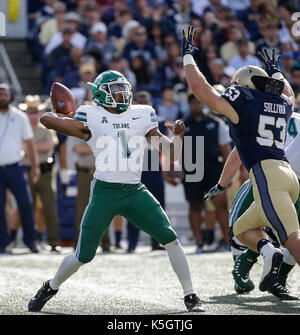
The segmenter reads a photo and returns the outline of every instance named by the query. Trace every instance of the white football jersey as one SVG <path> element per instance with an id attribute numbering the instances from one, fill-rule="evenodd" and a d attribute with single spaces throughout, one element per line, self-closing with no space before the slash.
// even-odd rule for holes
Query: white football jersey
<path id="1" fill-rule="evenodd" d="M 91 132 L 91 137 L 87 142 L 91 149 L 95 157 L 95 169 L 94 178 L 104 181 L 114 183 L 122 183 L 135 184 L 140 182 L 143 164 L 145 136 L 150 130 L 158 126 L 157 116 L 154 109 L 148 105 L 131 105 L 127 111 L 119 114 L 114 114 L 109 112 L 100 106 L 81 105 L 77 110 L 74 119 L 82 122 L 88 126 Z"/>
<path id="2" fill-rule="evenodd" d="M 299 180 L 300 180 L 300 116 L 299 114 L 294 112 L 289 120 L 287 127 L 286 150 L 286 156 L 292 168 L 296 174 Z"/>

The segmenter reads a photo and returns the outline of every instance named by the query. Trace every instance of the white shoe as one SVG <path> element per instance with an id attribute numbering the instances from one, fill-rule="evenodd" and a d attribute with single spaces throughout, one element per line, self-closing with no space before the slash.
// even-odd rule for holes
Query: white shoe
<path id="1" fill-rule="evenodd" d="M 267 291 L 276 283 L 280 266 L 282 262 L 283 258 L 283 254 L 281 250 L 279 249 L 273 248 L 275 249 L 270 249 L 266 255 L 264 257 L 264 263 L 263 270 L 260 283 L 259 286 L 260 291 Z"/>

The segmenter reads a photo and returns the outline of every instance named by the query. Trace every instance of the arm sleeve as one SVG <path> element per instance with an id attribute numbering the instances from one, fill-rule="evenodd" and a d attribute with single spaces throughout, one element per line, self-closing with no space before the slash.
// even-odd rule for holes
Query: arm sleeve
<path id="1" fill-rule="evenodd" d="M 22 140 L 26 140 L 33 139 L 34 135 L 27 115 L 25 113 L 24 116 L 22 128 Z"/>

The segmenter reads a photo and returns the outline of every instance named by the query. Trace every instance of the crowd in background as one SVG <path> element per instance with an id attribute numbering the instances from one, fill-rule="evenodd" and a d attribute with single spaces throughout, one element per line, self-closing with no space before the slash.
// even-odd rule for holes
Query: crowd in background
<path id="1" fill-rule="evenodd" d="M 163 121 L 173 121 L 180 118 L 185 120 L 191 136 L 205 136 L 205 174 L 202 184 L 188 185 L 184 183 L 185 197 L 189 204 L 189 219 L 198 252 L 228 249 L 227 222 L 230 200 L 225 194 L 218 196 L 214 202 L 203 204 L 203 194 L 218 181 L 218 176 L 231 148 L 226 121 L 217 117 L 190 94 L 185 77 L 180 47 L 182 32 L 191 23 L 195 28 L 195 44 L 199 49 L 195 57 L 195 61 L 209 83 L 221 92 L 229 83 L 235 71 L 243 65 L 261 65 L 256 53 L 264 48 L 273 48 L 282 55 L 280 65 L 282 71 L 294 90 L 297 102 L 300 107 L 300 36 L 295 36 L 291 33 L 293 25 L 292 14 L 300 10 L 300 3 L 294 0 L 120 0 L 28 0 L 28 46 L 34 60 L 42 70 L 42 79 L 45 96 L 49 96 L 51 84 L 55 81 L 61 82 L 72 90 L 78 105 L 92 103 L 91 91 L 87 83 L 93 80 L 101 72 L 109 69 L 121 72 L 131 83 L 136 103 L 152 104 L 161 122 L 163 132 Z M 76 165 L 78 177 L 78 188 L 89 184 L 94 166 L 91 152 L 84 143 L 77 141 L 73 145 L 78 161 Z M 182 176 L 173 171 L 166 173 L 160 171 L 157 182 L 151 177 L 153 192 L 164 207 L 162 179 L 175 186 Z M 60 236 L 53 226 L 55 207 L 50 214 L 44 214 L 45 219 L 52 222 L 45 225 L 52 235 L 52 248 L 56 251 Z M 138 232 L 128 222 L 129 252 L 134 251 L 137 244 Z M 77 237 L 81 216 L 88 199 L 77 199 L 76 226 Z M 119 249 L 122 231 L 122 218 L 115 218 L 115 246 Z M 216 221 L 221 225 L 221 245 L 214 245 L 214 231 Z M 61 150 L 66 137 L 54 135 L 50 157 L 55 145 Z M 245 171 L 241 170 L 238 185 L 247 178 Z M 41 108 L 42 102 L 37 102 L 34 108 L 47 109 L 47 101 Z M 64 155 L 62 151 L 60 169 L 65 170 Z M 152 241 L 152 250 L 163 248 Z M 109 240 L 103 244 L 103 250 L 109 250 Z M 150 188 L 147 184 L 147 176 L 143 174 L 142 181 Z M 201 229 L 200 222 L 205 222 L 205 230 Z M 24 112 L 31 102 L 29 97 Z M 87 189 L 80 193 L 88 195 Z M 49 201 L 44 199 L 42 207 Z"/>

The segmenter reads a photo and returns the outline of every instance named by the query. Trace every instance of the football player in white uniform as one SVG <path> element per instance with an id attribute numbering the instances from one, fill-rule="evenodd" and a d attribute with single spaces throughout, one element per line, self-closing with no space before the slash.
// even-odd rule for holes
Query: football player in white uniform
<path id="1" fill-rule="evenodd" d="M 28 307 L 29 311 L 40 311 L 47 301 L 56 294 L 61 284 L 73 274 L 84 264 L 91 261 L 94 257 L 101 238 L 115 215 L 120 215 L 126 218 L 139 228 L 153 237 L 164 246 L 167 251 L 171 264 L 181 284 L 184 294 L 184 301 L 188 311 L 204 311 L 202 304 L 194 291 L 187 259 L 167 216 L 159 203 L 140 181 L 144 149 L 142 144 L 146 139 L 157 149 L 173 161 L 178 160 L 181 154 L 181 145 L 185 130 L 184 123 L 178 119 L 174 125 L 165 124 L 174 134 L 172 141 L 160 133 L 155 112 L 151 106 L 145 105 L 132 105 L 132 93 L 130 84 L 121 73 L 114 71 L 104 71 L 91 83 L 93 99 L 96 105 L 79 107 L 74 118 L 58 117 L 56 113 L 47 113 L 42 115 L 41 122 L 47 127 L 69 136 L 73 136 L 86 140 L 94 154 L 96 167 L 93 180 L 91 184 L 90 199 L 82 218 L 78 243 L 75 251 L 64 258 L 54 277 L 44 283 L 37 293 L 30 301 Z"/>

